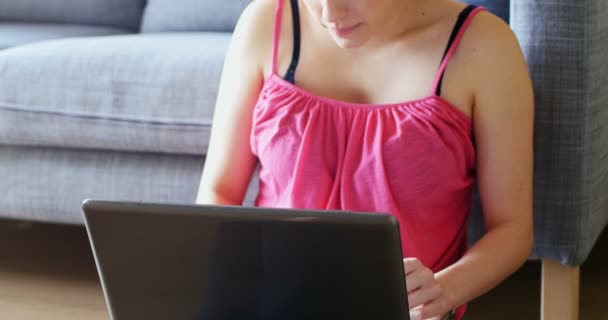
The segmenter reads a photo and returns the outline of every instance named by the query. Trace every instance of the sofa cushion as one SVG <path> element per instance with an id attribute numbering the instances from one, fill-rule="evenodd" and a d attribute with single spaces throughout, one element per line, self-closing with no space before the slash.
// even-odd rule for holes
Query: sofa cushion
<path id="1" fill-rule="evenodd" d="M 510 0 L 464 0 L 464 2 L 471 4 L 482 6 L 488 9 L 489 11 L 498 16 L 508 23 L 510 18 Z"/>
<path id="2" fill-rule="evenodd" d="M 100 25 L 112 26 L 134 30 L 138 29 L 141 22 L 142 13 L 145 6 L 145 0 L 0 0 L 0 21 L 42 22 L 55 23 L 66 23 Z"/>
<path id="3" fill-rule="evenodd" d="M 111 152 L 104 150 L 79 150 L 55 148 L 7 146 L 0 145 L 0 209 L 0 217 L 58 223 L 84 224 L 81 206 L 82 201 L 88 198 L 133 201 L 191 204 L 195 202 L 205 157 L 190 155 L 177 155 L 125 152 Z M 258 174 L 254 172 L 243 205 L 252 207 L 259 187 Z"/>
<path id="4" fill-rule="evenodd" d="M 252 0 L 231 0 L 227 1 L 219 0 L 149 0 L 145 10 L 142 25 L 141 32 L 164 32 L 187 31 L 232 31 L 241 13 L 244 9 Z"/>
<path id="5" fill-rule="evenodd" d="M 55 40 L 12 48 L 0 52 L 0 144 L 53 146 L 192 154 L 203 154 L 206 150 L 221 70 L 231 33 L 198 33 L 168 34 L 131 35 Z"/>
<path id="6" fill-rule="evenodd" d="M 0 22 L 0 50 L 19 45 L 46 40 L 61 38 L 87 36 L 95 36 L 119 34 L 129 33 L 130 31 L 123 29 L 114 28 L 110 27 L 60 24 L 32 23 L 8 22 Z"/>

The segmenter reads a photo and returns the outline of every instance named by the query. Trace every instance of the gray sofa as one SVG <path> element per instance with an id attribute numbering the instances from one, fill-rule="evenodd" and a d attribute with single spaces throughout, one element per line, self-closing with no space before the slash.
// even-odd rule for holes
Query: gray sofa
<path id="1" fill-rule="evenodd" d="M 217 88 L 224 56 L 234 24 L 247 0 L 0 0 L 0 193 L 0 217 L 67 224 L 82 224 L 80 202 L 86 198 L 184 203 L 194 203 L 206 152 Z M 535 169 L 535 246 L 531 259 L 543 259 L 548 283 L 557 282 L 553 275 L 578 277 L 578 268 L 585 260 L 608 220 L 608 18 L 608 6 L 604 0 L 483 0 L 469 2 L 483 5 L 510 22 L 521 43 L 532 74 L 536 92 Z M 547 301 L 546 319 L 575 319 L 568 316 L 572 305 Z M 472 215 L 470 233 L 473 242 L 484 232 L 478 205 Z M 255 193 L 255 179 L 244 204 L 251 204 Z"/>
<path id="2" fill-rule="evenodd" d="M 248 1 L 194 1 L 136 0 L 0 0 L 0 43 L 6 48 L 0 51 L 0 189 L 4 195 L 0 200 L 0 216 L 21 219 L 60 223 L 82 224 L 79 203 L 86 197 L 188 203 L 194 202 L 207 144 L 218 83 L 225 52 L 238 16 Z"/>

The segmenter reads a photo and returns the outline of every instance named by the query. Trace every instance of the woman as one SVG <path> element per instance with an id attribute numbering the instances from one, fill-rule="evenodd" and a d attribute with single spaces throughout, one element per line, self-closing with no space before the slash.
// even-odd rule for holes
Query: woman
<path id="1" fill-rule="evenodd" d="M 533 240 L 532 216 L 533 98 L 531 81 L 518 43 L 509 26 L 485 10 L 450 0 L 255 0 L 243 13 L 237 25 L 225 64 L 215 113 L 210 145 L 197 200 L 201 203 L 241 205 L 257 161 L 260 165 L 260 191 L 256 201 L 257 206 L 388 212 L 394 215 L 400 224 L 411 319 L 462 318 L 466 303 L 494 287 L 523 264 L 530 253 Z M 474 184 L 479 188 L 487 234 L 467 251 L 466 226 Z"/>

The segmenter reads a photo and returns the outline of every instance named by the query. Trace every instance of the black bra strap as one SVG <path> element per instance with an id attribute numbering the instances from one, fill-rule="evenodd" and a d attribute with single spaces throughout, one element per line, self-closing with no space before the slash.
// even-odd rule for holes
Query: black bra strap
<path id="1" fill-rule="evenodd" d="M 292 13 L 293 19 L 293 24 L 294 44 L 293 53 L 291 62 L 284 79 L 293 84 L 295 83 L 295 71 L 297 67 L 299 61 L 300 51 L 301 35 L 300 24 L 300 18 L 298 0 L 291 0 Z"/>
<path id="2" fill-rule="evenodd" d="M 444 60 L 452 45 L 456 37 L 463 25 L 469 15 L 476 7 L 475 5 L 469 5 L 460 13 L 456 23 L 453 29 L 445 51 L 441 60 L 440 66 Z M 439 96 L 441 95 L 441 89 L 443 78 L 445 73 L 445 69 L 441 75 L 441 77 L 436 89 L 436 95 Z"/>

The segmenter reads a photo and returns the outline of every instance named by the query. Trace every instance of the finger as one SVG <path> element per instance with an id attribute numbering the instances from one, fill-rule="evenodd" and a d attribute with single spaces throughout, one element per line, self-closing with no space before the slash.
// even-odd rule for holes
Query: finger
<path id="1" fill-rule="evenodd" d="M 420 309 L 416 310 L 411 310 L 410 313 L 410 320 L 442 320 L 443 316 L 444 315 L 430 318 L 422 318 L 421 311 Z"/>
<path id="2" fill-rule="evenodd" d="M 419 310 L 421 318 L 422 319 L 428 319 L 434 317 L 441 317 L 446 314 L 449 310 L 445 305 L 444 300 L 440 299 L 438 299 L 422 306 Z"/>
<path id="3" fill-rule="evenodd" d="M 427 288 L 422 288 L 413 292 L 408 295 L 408 303 L 410 308 L 415 307 L 429 303 L 440 297 L 442 290 L 440 284 L 436 284 L 432 286 Z"/>
<path id="4" fill-rule="evenodd" d="M 433 272 L 428 269 L 422 269 L 406 275 L 406 286 L 408 294 L 434 282 L 435 278 Z"/>
<path id="5" fill-rule="evenodd" d="M 422 308 L 420 307 L 414 309 L 410 309 L 409 314 L 410 312 L 410 320 L 423 320 L 422 315 Z"/>
<path id="6" fill-rule="evenodd" d="M 404 258 L 403 260 L 404 268 L 406 275 L 416 271 L 417 270 L 422 268 L 423 266 L 421 262 L 418 259 L 414 258 Z"/>

